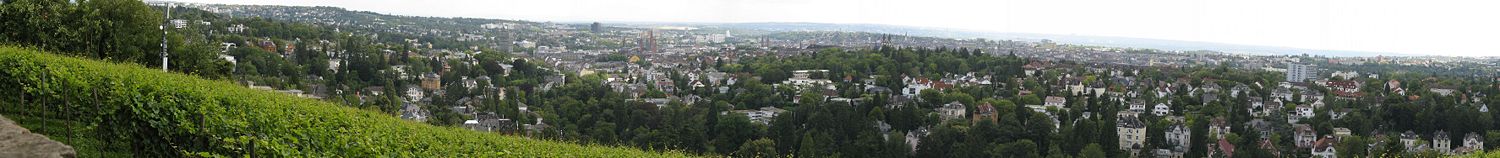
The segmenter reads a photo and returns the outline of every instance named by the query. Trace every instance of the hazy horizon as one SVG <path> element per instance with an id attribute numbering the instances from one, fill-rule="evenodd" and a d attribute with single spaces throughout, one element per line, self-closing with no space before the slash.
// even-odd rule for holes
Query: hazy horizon
<path id="1" fill-rule="evenodd" d="M 347 1 L 249 0 L 173 0 L 179 2 L 236 4 L 311 6 L 328 6 L 398 15 L 506 19 L 537 21 L 572 22 L 753 23 L 798 23 L 873 24 L 966 30 L 1002 33 L 1020 33 L 1137 38 L 1326 50 L 1377 52 L 1418 55 L 1464 56 L 1499 56 L 1488 49 L 1483 37 L 1500 37 L 1500 23 L 1483 20 L 1485 15 L 1500 15 L 1500 10 L 1484 9 L 1500 2 L 1429 2 L 1328 0 L 1310 1 L 1283 0 L 1261 1 L 1192 1 L 1188 0 L 1122 1 L 1071 0 L 1059 1 L 975 1 L 953 0 L 917 1 L 895 0 L 825 0 L 803 1 L 777 0 L 655 0 L 631 1 L 583 0 L 530 1 L 485 1 L 481 0 L 425 1 L 389 0 L 354 2 Z"/>

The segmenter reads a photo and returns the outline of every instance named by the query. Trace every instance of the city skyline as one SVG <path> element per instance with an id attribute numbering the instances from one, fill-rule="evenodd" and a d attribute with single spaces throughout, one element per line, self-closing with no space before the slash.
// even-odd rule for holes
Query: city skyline
<path id="1" fill-rule="evenodd" d="M 959 29 L 1005 33 L 1029 33 L 1141 38 L 1300 48 L 1304 49 L 1385 52 L 1400 54 L 1458 56 L 1496 56 L 1481 38 L 1500 35 L 1500 31 L 1486 28 L 1500 28 L 1496 22 L 1479 20 L 1485 15 L 1500 15 L 1500 10 L 1488 10 L 1481 7 L 1491 2 L 1467 2 L 1437 3 L 1394 1 L 1351 1 L 1337 0 L 1303 1 L 1278 0 L 1268 1 L 1198 1 L 1176 0 L 1152 1 L 1104 1 L 1082 0 L 1056 1 L 970 1 L 960 0 L 914 1 L 887 0 L 865 1 L 844 0 L 784 1 L 713 0 L 709 1 L 655 0 L 621 2 L 592 0 L 541 1 L 487 1 L 467 0 L 445 1 L 409 1 L 399 0 L 354 2 L 344 1 L 308 1 L 286 0 L 249 1 L 243 0 L 180 0 L 184 2 L 204 3 L 313 6 L 330 6 L 398 15 L 483 18 L 565 22 L 699 22 L 712 23 L 801 22 L 847 24 L 876 24 Z"/>

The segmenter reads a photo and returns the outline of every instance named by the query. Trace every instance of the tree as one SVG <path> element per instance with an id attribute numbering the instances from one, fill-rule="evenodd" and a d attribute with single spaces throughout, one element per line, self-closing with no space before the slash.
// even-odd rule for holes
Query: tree
<path id="1" fill-rule="evenodd" d="M 1096 143 L 1090 143 L 1083 148 L 1078 156 L 1078 157 L 1083 158 L 1102 158 L 1106 157 L 1105 153 L 1100 145 Z"/>
<path id="2" fill-rule="evenodd" d="M 749 118 L 744 115 L 733 114 L 719 118 L 713 130 L 716 134 L 710 142 L 708 142 L 710 152 L 728 152 L 732 149 L 744 149 L 738 145 L 744 144 L 755 137 L 764 129 L 749 121 Z"/>
<path id="3" fill-rule="evenodd" d="M 991 149 L 986 151 L 986 153 L 990 154 L 994 157 L 1041 157 L 1038 153 L 1038 148 L 1037 144 L 1032 141 L 1028 139 L 1022 139 L 1022 140 L 1010 143 L 1001 144 Z"/>
<path id="4" fill-rule="evenodd" d="M 762 138 L 751 141 L 748 141 L 743 144 L 739 146 L 739 149 L 731 154 L 736 157 L 749 157 L 754 158 L 771 157 L 775 157 L 778 155 L 775 146 L 776 146 L 774 141 L 766 138 Z"/>
<path id="5" fill-rule="evenodd" d="M 24 44 L 68 54 L 118 61 L 134 62 L 145 65 L 156 65 L 162 63 L 154 58 L 147 58 L 160 50 L 161 34 L 157 28 L 164 21 L 159 13 L 154 11 L 143 2 L 131 0 L 96 0 L 80 1 L 75 5 L 69 1 L 49 0 L 18 0 L 4 3 L 0 10 L 0 34 L 0 42 Z"/>
<path id="6" fill-rule="evenodd" d="M 917 157 L 953 157 L 949 155 L 951 154 L 959 153 L 953 151 L 957 144 L 961 144 L 965 137 L 958 130 L 950 126 L 941 126 L 932 130 L 930 134 L 921 139 L 921 143 L 918 144 L 916 153 Z"/>
<path id="7" fill-rule="evenodd" d="M 1368 142 L 1364 138 L 1357 136 L 1344 136 L 1338 143 L 1336 147 L 1337 155 L 1349 157 L 1366 157 L 1366 150 Z"/>

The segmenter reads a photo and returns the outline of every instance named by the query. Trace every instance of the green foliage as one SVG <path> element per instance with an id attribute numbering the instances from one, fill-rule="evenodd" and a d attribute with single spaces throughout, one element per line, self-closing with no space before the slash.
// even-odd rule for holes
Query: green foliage
<path id="1" fill-rule="evenodd" d="M 775 148 L 775 142 L 769 139 L 761 138 L 753 141 L 749 141 L 739 147 L 739 149 L 733 153 L 733 156 L 738 157 L 751 157 L 755 158 L 770 157 L 777 157 L 777 152 Z"/>
<path id="2" fill-rule="evenodd" d="M 45 0 L 18 0 L 0 4 L 0 26 L 0 43 L 21 44 L 72 56 L 85 57 L 120 62 L 129 62 L 147 65 L 158 65 L 162 62 L 157 54 L 163 50 L 159 42 L 166 42 L 169 46 L 171 70 L 213 78 L 221 78 L 230 72 L 229 63 L 220 59 L 214 54 L 219 43 L 207 42 L 189 29 L 158 28 L 166 23 L 159 10 L 154 10 L 141 1 L 129 0 L 80 0 L 75 3 L 71 1 Z"/>
<path id="3" fill-rule="evenodd" d="M 55 130 L 37 130 L 45 134 L 60 138 L 66 143 L 92 147 L 109 146 L 95 149 L 79 148 L 87 153 L 113 153 L 127 155 L 117 157 L 268 157 L 424 157 L 454 156 L 465 157 L 683 157 L 678 153 L 658 154 L 623 148 L 578 145 L 475 132 L 463 129 L 439 127 L 401 120 L 382 113 L 345 107 L 309 99 L 300 99 L 273 92 L 248 89 L 228 82 L 208 80 L 125 64 L 115 64 L 59 56 L 21 48 L 0 46 L 0 87 L 8 87 L 0 91 L 0 112 L 9 116 L 47 120 L 61 120 L 79 128 L 62 132 Z M 91 145 L 98 140 L 109 140 L 109 145 Z M 37 122 L 21 122 L 25 125 Z"/>
<path id="4" fill-rule="evenodd" d="M 1102 158 L 1106 157 L 1104 152 L 1100 145 L 1099 145 L 1095 143 L 1093 143 L 1086 145 L 1080 152 L 1078 156 L 1080 158 Z"/>

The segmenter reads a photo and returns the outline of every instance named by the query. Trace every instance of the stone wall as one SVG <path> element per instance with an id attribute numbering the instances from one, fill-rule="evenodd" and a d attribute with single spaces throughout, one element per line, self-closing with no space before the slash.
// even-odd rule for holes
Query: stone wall
<path id="1" fill-rule="evenodd" d="M 32 133 L 28 130 L 3 116 L 0 116 L 0 157 L 19 157 L 52 158 L 68 158 L 76 156 L 75 150 L 70 146 L 60 142 L 54 141 L 43 135 Z"/>

